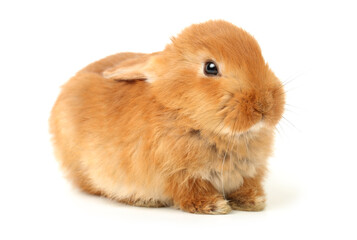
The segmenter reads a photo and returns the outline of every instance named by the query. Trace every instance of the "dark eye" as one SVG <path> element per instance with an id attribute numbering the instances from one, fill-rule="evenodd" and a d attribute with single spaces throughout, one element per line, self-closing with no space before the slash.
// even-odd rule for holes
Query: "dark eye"
<path id="1" fill-rule="evenodd" d="M 204 70 L 205 75 L 210 76 L 214 76 L 218 75 L 218 70 L 216 65 L 213 61 L 209 61 L 205 63 Z"/>

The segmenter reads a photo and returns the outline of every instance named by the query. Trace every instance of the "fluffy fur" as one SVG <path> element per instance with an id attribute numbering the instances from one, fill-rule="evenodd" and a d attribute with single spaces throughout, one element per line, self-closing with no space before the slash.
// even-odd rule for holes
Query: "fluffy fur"
<path id="1" fill-rule="evenodd" d="M 131 205 L 152 207 L 173 206 L 192 213 L 223 214 L 233 209 L 256 211 L 262 210 L 266 204 L 262 183 L 266 170 L 266 161 L 271 153 L 275 126 L 282 116 L 284 105 L 284 93 L 282 84 L 264 61 L 260 48 L 255 39 L 245 31 L 225 21 L 207 21 L 187 28 L 162 51 L 152 54 L 120 53 L 91 64 L 79 72 L 65 84 L 52 112 L 50 125 L 56 156 L 70 179 L 76 186 L 88 193 L 102 195 Z M 205 76 L 204 63 L 209 60 L 215 61 L 219 70 L 219 76 Z"/>

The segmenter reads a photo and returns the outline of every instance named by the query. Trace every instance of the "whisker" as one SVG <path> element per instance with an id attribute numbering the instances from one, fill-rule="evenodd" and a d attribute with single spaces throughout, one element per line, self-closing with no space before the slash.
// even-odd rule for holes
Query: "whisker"
<path id="1" fill-rule="evenodd" d="M 293 107 L 296 108 L 300 108 L 297 106 L 286 103 L 284 104 L 287 106 Z"/>
<path id="2" fill-rule="evenodd" d="M 280 121 L 277 126 L 278 127 L 280 128 L 281 132 L 282 133 L 284 133 L 280 135 L 282 136 L 285 136 L 286 138 L 287 135 L 284 129 L 282 124 L 281 123 Z"/>
<path id="3" fill-rule="evenodd" d="M 290 109 L 286 108 L 285 107 L 285 111 L 287 111 L 291 113 L 297 114 L 298 113 Z"/>
<path id="4" fill-rule="evenodd" d="M 219 124 L 217 126 L 213 132 L 214 133 L 215 133 L 212 137 L 214 138 L 219 137 L 219 136 L 224 128 L 225 127 L 224 123 L 224 119 L 222 120 L 221 120 Z M 216 131 L 221 124 L 222 126 L 218 132 L 216 132 Z"/>
<path id="5" fill-rule="evenodd" d="M 273 95 L 277 97 L 284 95 L 286 95 L 289 91 L 290 93 L 290 89 L 288 90 L 283 89 L 285 90 L 283 91 L 277 95 Z"/>
<path id="6" fill-rule="evenodd" d="M 299 131 L 301 130 L 297 128 L 293 123 L 283 116 L 282 115 L 282 119 L 284 119 L 286 121 L 297 130 Z"/>
<path id="7" fill-rule="evenodd" d="M 280 87 L 284 87 L 288 84 L 292 83 L 296 78 L 292 78 L 294 79 L 291 79 L 287 81 L 282 82 L 282 86 Z"/>
<path id="8" fill-rule="evenodd" d="M 223 198 L 226 199 L 224 188 L 224 184 L 223 173 L 225 161 L 227 154 L 228 151 L 230 147 L 232 141 L 232 143 L 233 143 L 230 151 L 232 151 L 233 145 L 234 145 L 233 138 L 234 140 L 235 127 L 238 117 L 236 117 L 233 126 L 233 128 L 230 135 L 231 135 L 228 140 L 228 142 L 226 150 L 222 161 L 221 168 L 221 185 Z"/>
<path id="9" fill-rule="evenodd" d="M 224 88 L 222 88 L 222 89 L 231 95 L 234 96 L 234 95 L 235 94 L 230 91 Z"/>
<path id="10" fill-rule="evenodd" d="M 281 135 L 280 131 L 278 129 L 276 125 L 275 127 L 274 127 L 276 131 L 277 131 L 279 135 Z"/>
<path id="11" fill-rule="evenodd" d="M 290 76 L 284 81 L 283 82 L 283 83 L 288 82 L 290 83 L 298 78 L 303 75 L 306 74 L 307 71 L 303 71 L 305 72 L 296 73 Z"/>
<path id="12" fill-rule="evenodd" d="M 246 149 L 246 153 L 249 159 L 251 159 L 251 157 L 249 149 L 247 135 L 245 134 L 244 133 L 243 137 Z"/>

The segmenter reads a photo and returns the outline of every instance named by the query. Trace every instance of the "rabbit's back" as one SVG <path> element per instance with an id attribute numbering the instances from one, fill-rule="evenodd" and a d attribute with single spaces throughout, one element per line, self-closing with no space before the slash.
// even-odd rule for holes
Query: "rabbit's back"
<path id="1" fill-rule="evenodd" d="M 142 205 L 140 201 L 153 205 L 166 205 L 162 202 L 159 202 L 157 196 L 163 195 L 163 189 L 154 181 L 160 181 L 150 169 L 149 164 L 144 156 L 139 156 L 142 148 L 148 147 L 140 140 L 148 127 L 147 117 L 144 122 L 143 117 L 148 116 L 149 112 L 147 105 L 152 101 L 146 90 L 148 84 L 142 81 L 130 82 L 117 82 L 106 79 L 101 76 L 102 72 L 129 58 L 143 55 L 132 53 L 123 53 L 111 56 L 91 64 L 79 72 L 64 85 L 61 93 L 52 111 L 50 122 L 50 126 L 54 144 L 56 156 L 66 173 L 68 178 L 76 185 L 85 191 L 94 194 L 104 194 L 110 197 L 130 202 L 131 197 L 135 195 L 136 203 L 132 204 Z M 136 168 L 133 167 L 132 161 L 136 161 Z M 156 200 L 152 202 L 148 201 L 155 196 Z M 146 139 L 151 137 L 146 135 Z"/>

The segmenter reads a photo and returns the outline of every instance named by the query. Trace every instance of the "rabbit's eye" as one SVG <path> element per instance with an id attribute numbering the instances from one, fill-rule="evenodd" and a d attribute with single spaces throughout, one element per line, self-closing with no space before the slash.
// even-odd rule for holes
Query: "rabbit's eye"
<path id="1" fill-rule="evenodd" d="M 213 61 L 209 61 L 205 63 L 204 70 L 205 75 L 210 76 L 214 76 L 218 75 L 218 69 L 216 65 Z"/>

